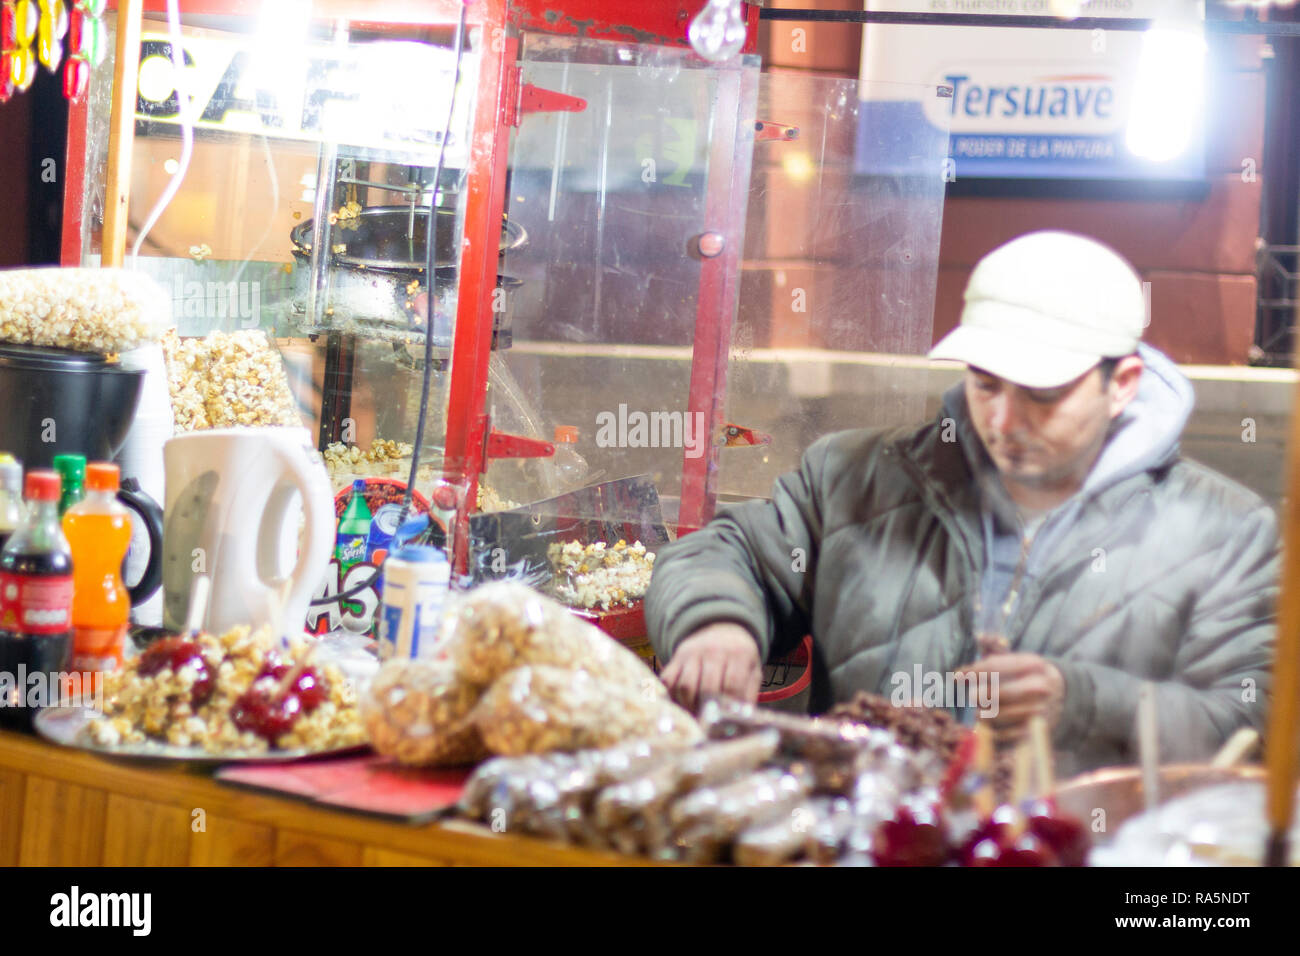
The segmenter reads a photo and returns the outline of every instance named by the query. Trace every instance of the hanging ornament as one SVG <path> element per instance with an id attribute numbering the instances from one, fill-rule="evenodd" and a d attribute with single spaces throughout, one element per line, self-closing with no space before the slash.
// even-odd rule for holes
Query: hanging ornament
<path id="1" fill-rule="evenodd" d="M 12 0 L 6 0 L 0 6 L 0 52 L 9 52 L 17 47 L 16 18 L 16 12 Z"/>
<path id="2" fill-rule="evenodd" d="M 40 4 L 45 14 L 51 19 L 55 38 L 62 40 L 68 31 L 69 19 L 67 5 L 61 0 L 40 0 Z"/>
<path id="3" fill-rule="evenodd" d="M 16 43 L 17 47 L 25 47 L 31 45 L 36 35 L 37 29 L 38 12 L 34 0 L 18 0 L 13 4 L 15 15 Z"/>
<path id="4" fill-rule="evenodd" d="M 16 39 L 16 13 L 12 2 L 5 0 L 0 5 L 0 103 L 7 102 L 13 94 L 15 86 L 12 76 L 12 60 L 17 46 Z"/>
<path id="5" fill-rule="evenodd" d="M 101 18 L 105 5 L 104 0 L 93 2 L 89 0 L 78 0 L 70 13 L 67 48 L 70 56 L 80 54 L 93 67 L 98 66 L 103 60 L 106 48 L 104 27 Z"/>
<path id="6" fill-rule="evenodd" d="M 86 60 L 78 55 L 69 55 L 63 66 L 63 92 L 66 99 L 73 101 L 80 99 L 85 92 L 89 78 L 89 66 Z"/>
<path id="7" fill-rule="evenodd" d="M 92 66 L 97 67 L 103 62 L 107 49 L 105 28 L 102 19 L 87 17 L 83 25 L 83 43 L 82 48 Z"/>
<path id="8" fill-rule="evenodd" d="M 40 62 L 49 72 L 56 72 L 63 55 L 63 47 L 62 40 L 67 31 L 68 19 L 66 7 L 61 0 L 39 0 L 40 16 L 37 31 L 37 51 Z"/>
<path id="9" fill-rule="evenodd" d="M 90 73 L 90 62 L 94 51 L 88 48 L 94 43 L 93 27 L 98 22 L 87 14 L 85 2 L 78 2 L 70 12 L 67 37 L 67 57 L 63 67 L 63 91 L 66 99 L 73 101 L 80 99 L 84 94 L 88 85 Z"/>
<path id="10" fill-rule="evenodd" d="M 36 55 L 29 46 L 20 48 L 12 53 L 10 59 L 10 79 L 19 92 L 24 92 L 31 86 L 36 74 Z"/>

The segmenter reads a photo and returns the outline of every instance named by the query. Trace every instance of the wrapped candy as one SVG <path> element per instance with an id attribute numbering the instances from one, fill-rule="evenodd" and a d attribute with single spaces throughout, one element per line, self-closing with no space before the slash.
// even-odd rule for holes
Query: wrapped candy
<path id="1" fill-rule="evenodd" d="M 648 774 L 606 789 L 597 798 L 594 808 L 598 824 L 606 828 L 626 826 L 635 818 L 655 818 L 663 815 L 669 803 L 678 796 L 699 787 L 713 786 L 753 771 L 776 755 L 779 738 L 775 732 L 769 731 L 734 740 L 710 743 L 684 753 Z"/>

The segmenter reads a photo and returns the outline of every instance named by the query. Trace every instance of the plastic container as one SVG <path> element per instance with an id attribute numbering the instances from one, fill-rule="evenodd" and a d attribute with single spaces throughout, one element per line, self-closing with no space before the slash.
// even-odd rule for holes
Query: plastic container
<path id="1" fill-rule="evenodd" d="M 443 611 L 449 590 L 450 566 L 443 552 L 436 547 L 424 545 L 406 545 L 387 558 L 382 567 L 384 577 L 378 647 L 381 658 L 411 658 L 432 656 L 437 642 Z"/>
<path id="2" fill-rule="evenodd" d="M 351 497 L 337 525 L 336 546 L 336 557 L 339 565 L 338 578 L 340 582 L 346 581 L 348 572 L 354 566 L 366 560 L 367 545 L 372 523 L 372 515 L 365 498 L 365 479 L 356 479 L 353 484 Z M 353 615 L 363 614 L 363 606 L 356 602 L 344 602 L 345 606 L 352 608 Z"/>
<path id="3" fill-rule="evenodd" d="M 22 466 L 9 455 L 4 455 L 0 463 L 0 550 L 25 518 L 26 514 L 22 498 Z"/>
<path id="4" fill-rule="evenodd" d="M 85 491 L 86 458 L 82 455 L 65 453 L 54 456 L 53 467 L 61 479 L 61 494 L 59 502 L 59 513 L 61 517 L 68 509 L 83 499 Z"/>
<path id="5" fill-rule="evenodd" d="M 67 511 L 62 518 L 62 528 L 71 548 L 74 571 L 74 590 L 72 620 L 74 632 L 73 669 L 79 671 L 108 671 L 120 667 L 131 606 L 130 596 L 121 576 L 121 569 L 131 540 L 132 530 L 130 510 L 116 500 L 120 475 L 116 465 L 94 462 L 86 470 L 87 496 Z"/>
<path id="6" fill-rule="evenodd" d="M 59 476 L 50 470 L 33 470 L 26 475 L 27 518 L 9 538 L 0 557 L 0 675 L 0 723 L 28 728 L 37 709 L 54 704 L 70 661 L 73 638 L 71 614 L 73 591 L 73 568 L 69 545 L 62 532 L 57 511 L 61 487 Z M 36 673 L 45 675 L 44 680 L 30 680 Z"/>

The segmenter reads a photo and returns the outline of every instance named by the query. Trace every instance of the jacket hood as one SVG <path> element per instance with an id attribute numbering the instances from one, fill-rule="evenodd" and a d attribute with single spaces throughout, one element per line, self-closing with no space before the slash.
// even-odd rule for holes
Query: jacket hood
<path id="1" fill-rule="evenodd" d="M 1082 497 L 1090 498 L 1119 482 L 1142 472 L 1162 467 L 1177 457 L 1180 437 L 1194 406 L 1194 392 L 1190 382 L 1169 358 L 1153 347 L 1142 343 L 1137 351 L 1144 363 L 1137 396 L 1114 421 L 1101 453 L 1084 483 Z M 943 413 L 957 423 L 963 448 L 974 473 L 982 474 L 992 465 L 970 419 L 963 382 L 944 392 Z"/>

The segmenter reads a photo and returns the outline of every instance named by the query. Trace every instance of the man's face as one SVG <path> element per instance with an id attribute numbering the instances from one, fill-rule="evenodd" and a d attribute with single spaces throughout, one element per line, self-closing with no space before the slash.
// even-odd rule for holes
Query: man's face
<path id="1" fill-rule="evenodd" d="M 975 429 L 1002 478 L 1024 486 L 1049 489 L 1082 483 L 1100 451 L 1111 419 L 1128 401 L 1117 402 L 1115 379 L 1104 386 L 1100 370 L 1095 367 L 1072 382 L 1052 389 L 1031 389 L 1013 384 L 972 366 L 966 374 L 965 390 Z"/>

